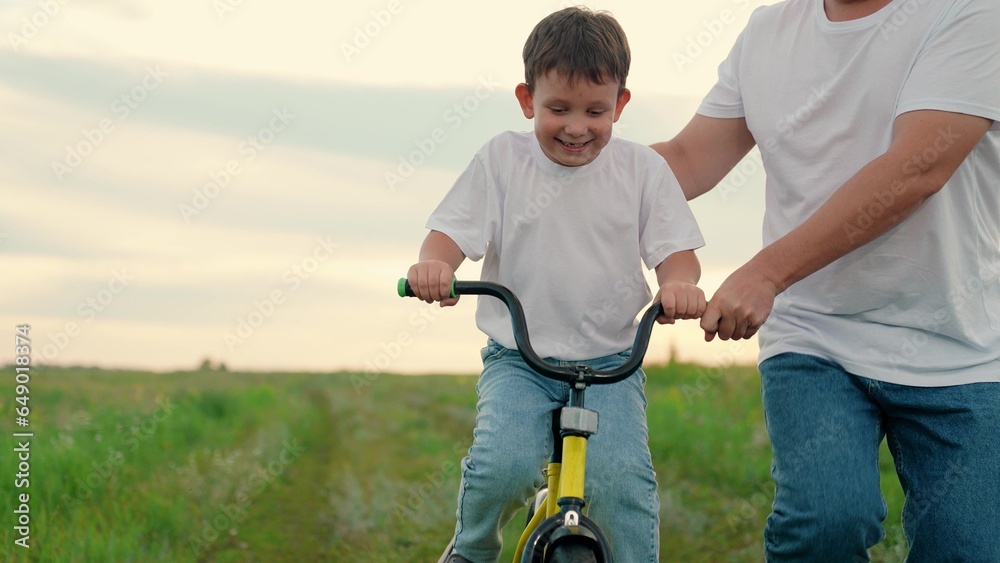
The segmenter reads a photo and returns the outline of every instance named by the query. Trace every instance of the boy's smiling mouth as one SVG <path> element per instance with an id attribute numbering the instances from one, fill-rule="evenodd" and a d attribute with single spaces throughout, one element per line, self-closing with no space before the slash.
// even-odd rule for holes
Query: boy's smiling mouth
<path id="1" fill-rule="evenodd" d="M 593 140 L 589 140 L 584 142 L 576 143 L 571 143 L 564 141 L 561 139 L 557 139 L 562 146 L 566 149 L 570 151 L 581 151 L 587 147 Z"/>

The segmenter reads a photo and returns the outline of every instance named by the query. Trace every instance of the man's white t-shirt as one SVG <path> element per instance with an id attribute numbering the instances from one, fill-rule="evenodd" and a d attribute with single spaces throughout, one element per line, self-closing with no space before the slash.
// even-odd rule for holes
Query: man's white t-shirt
<path id="1" fill-rule="evenodd" d="M 935 110 L 975 115 L 996 121 L 993 127 L 944 187 L 900 226 L 790 287 L 776 299 L 773 311 L 760 332 L 760 361 L 788 351 L 809 354 L 835 361 L 852 373 L 884 381 L 919 386 L 936 386 L 1000 380 L 1000 126 L 1000 3 L 995 0 L 896 0 L 871 16 L 847 22 L 830 22 L 821 0 L 792 0 L 757 9 L 719 72 L 719 80 L 697 112 L 715 118 L 745 118 L 761 152 L 767 179 L 763 243 L 769 244 L 801 224 L 856 172 L 890 148 L 895 117 L 916 110 Z M 858 206 L 856 220 L 842 226 L 844 237 L 858 236 L 876 217 L 889 213 L 902 185 L 885 185 L 878 204 Z M 947 151 L 955 143 L 955 132 L 943 130 L 911 166 L 914 172 Z"/>
<path id="2" fill-rule="evenodd" d="M 652 298 L 641 264 L 652 269 L 674 252 L 702 247 L 704 242 L 676 178 L 660 156 L 648 147 L 614 137 L 593 162 L 579 167 L 564 167 L 546 158 L 532 132 L 505 132 L 493 138 L 481 149 L 428 220 L 426 227 L 449 235 L 470 260 L 485 258 L 481 279 L 509 286 L 522 302 L 526 314 L 531 345 L 539 355 L 564 360 L 585 360 L 620 352 L 630 348 L 636 332 L 636 316 Z M 516 348 L 506 306 L 493 297 L 480 296 L 477 311 L 478 328 L 505 347 Z"/>

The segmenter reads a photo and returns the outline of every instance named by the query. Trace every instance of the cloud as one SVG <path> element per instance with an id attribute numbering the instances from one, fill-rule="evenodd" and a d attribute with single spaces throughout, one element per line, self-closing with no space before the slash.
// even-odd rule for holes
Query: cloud
<path id="1" fill-rule="evenodd" d="M 502 129 L 529 129 L 510 92 L 514 84 L 498 84 L 488 76 L 471 75 L 462 87 L 383 87 L 215 71 L 148 60 L 121 61 L 0 53 L 1 86 L 0 149 L 12 157 L 0 160 L 4 267 L 17 274 L 0 282 L 0 309 L 33 324 L 53 363 L 94 363 L 164 368 L 195 364 L 207 354 L 237 367 L 260 369 L 364 368 L 390 356 L 392 371 L 475 371 L 483 336 L 474 330 L 472 301 L 428 319 L 420 304 L 395 297 L 394 284 L 416 256 L 426 218 L 479 146 Z M 762 202 L 759 175 L 717 200 L 710 193 L 695 207 L 710 243 L 718 232 L 719 257 L 706 261 L 706 271 L 725 270 L 730 260 L 756 250 L 746 232 L 759 232 L 759 219 L 740 225 L 756 213 L 748 202 Z M 616 128 L 618 135 L 644 143 L 666 139 L 679 130 L 694 111 L 697 99 L 636 94 Z M 257 316 L 261 321 L 239 345 L 225 339 Z M 478 277 L 478 264 L 468 264 L 459 272 L 465 279 Z M 133 278 L 124 289 L 113 280 L 123 271 Z M 390 185 L 386 174 L 402 175 L 406 164 L 404 182 Z M 469 353 L 441 355 L 458 347 Z M 267 303 L 279 291 L 282 303 Z M 317 255 L 324 240 L 333 246 Z"/>
<path id="2" fill-rule="evenodd" d="M 4 74 L 6 88 L 28 100 L 44 100 L 77 109 L 86 116 L 162 124 L 184 129 L 244 138 L 265 125 L 275 109 L 284 109 L 296 116 L 296 127 L 283 137 L 282 144 L 368 158 L 392 158 L 406 153 L 438 127 L 456 139 L 431 158 L 433 163 L 461 169 L 472 151 L 465 141 L 477 141 L 475 147 L 502 129 L 530 129 L 530 123 L 522 117 L 512 93 L 515 83 L 498 82 L 489 75 L 470 74 L 463 88 L 417 88 L 364 86 L 345 83 L 307 82 L 219 72 L 189 67 L 178 67 L 156 61 L 103 61 L 0 53 L 0 73 Z M 663 136 L 662 131 L 676 131 L 693 112 L 697 99 L 659 95 L 644 96 L 639 91 L 622 119 L 631 139 L 649 142 Z M 162 75 L 161 82 L 124 117 L 132 91 L 141 87 L 149 74 Z M 78 128 L 95 125 L 81 119 L 55 125 L 54 132 L 75 133 Z M 659 120 L 630 119 L 653 111 Z"/>

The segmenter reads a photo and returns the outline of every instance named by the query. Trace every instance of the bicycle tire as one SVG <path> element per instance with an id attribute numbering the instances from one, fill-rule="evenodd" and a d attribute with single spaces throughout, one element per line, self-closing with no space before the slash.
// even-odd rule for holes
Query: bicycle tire
<path id="1" fill-rule="evenodd" d="M 548 558 L 549 563 L 598 563 L 597 555 L 588 546 L 578 543 L 565 543 L 555 547 L 551 557 Z"/>

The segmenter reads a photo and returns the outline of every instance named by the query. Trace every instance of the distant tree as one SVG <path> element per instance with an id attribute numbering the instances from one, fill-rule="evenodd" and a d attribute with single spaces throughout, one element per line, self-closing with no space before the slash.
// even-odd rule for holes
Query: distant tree
<path id="1" fill-rule="evenodd" d="M 210 358 L 206 356 L 201 362 L 198 368 L 198 371 L 207 372 L 214 371 L 223 372 L 227 372 L 228 369 L 225 363 L 221 361 L 217 363 Z"/>

